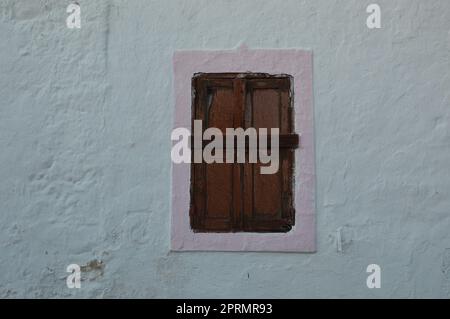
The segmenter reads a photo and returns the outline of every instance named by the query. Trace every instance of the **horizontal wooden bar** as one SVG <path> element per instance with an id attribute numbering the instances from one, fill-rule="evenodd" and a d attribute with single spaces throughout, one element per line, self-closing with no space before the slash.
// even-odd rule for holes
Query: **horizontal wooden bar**
<path id="1" fill-rule="evenodd" d="M 294 149 L 299 147 L 299 134 L 279 134 L 279 148 L 283 148 Z M 268 148 L 271 148 L 271 135 L 261 136 L 257 135 L 257 143 L 259 148 L 259 141 L 262 137 L 262 139 L 266 139 Z M 249 147 L 249 137 L 245 135 L 245 148 L 248 149 Z M 203 140 L 202 149 L 211 142 L 210 140 Z M 223 137 L 223 149 L 226 149 L 226 134 Z M 193 136 L 191 136 L 191 149 L 195 149 L 194 143 Z M 237 149 L 237 137 L 233 135 L 234 137 L 234 148 Z"/>
<path id="2" fill-rule="evenodd" d="M 277 89 L 288 90 L 291 88 L 290 79 L 288 78 L 278 78 L 274 79 L 269 79 L 264 80 L 254 79 L 248 81 L 247 85 L 249 89 Z"/>

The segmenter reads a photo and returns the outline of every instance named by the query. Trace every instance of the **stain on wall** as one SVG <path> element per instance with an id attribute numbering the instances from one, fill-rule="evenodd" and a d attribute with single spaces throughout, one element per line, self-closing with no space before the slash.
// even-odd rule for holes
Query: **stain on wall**
<path id="1" fill-rule="evenodd" d="M 221 1 L 192 0 L 150 1 L 79 1 L 82 8 L 82 28 L 73 31 L 65 26 L 66 4 L 55 0 L 29 1 L 0 1 L 0 247 L 0 297 L 334 297 L 449 297 L 448 252 L 450 245 L 450 127 L 450 75 L 450 4 L 447 0 L 425 1 L 417 0 L 377 1 L 382 10 L 382 29 L 370 30 L 365 26 L 367 2 L 356 0 Z M 172 52 L 184 49 L 226 50 L 244 42 L 251 48 L 302 48 L 314 51 L 314 103 L 315 113 L 317 254 L 191 252 L 170 254 L 170 142 L 174 105 L 172 70 Z M 84 267 L 94 260 L 103 262 L 102 275 L 82 282 L 82 289 L 66 288 L 66 266 L 74 262 Z M 382 289 L 366 288 L 366 266 L 375 262 L 382 268 Z M 341 251 L 337 251 L 337 229 L 341 229 Z"/>

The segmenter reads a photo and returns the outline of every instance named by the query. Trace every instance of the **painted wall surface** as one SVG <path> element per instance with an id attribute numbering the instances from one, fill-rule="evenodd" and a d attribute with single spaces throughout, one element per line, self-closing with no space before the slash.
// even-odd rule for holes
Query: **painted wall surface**
<path id="1" fill-rule="evenodd" d="M 67 1 L 0 0 L 0 297 L 429 297 L 450 298 L 450 2 L 446 0 L 376 0 L 382 9 L 382 28 L 371 30 L 366 27 L 366 6 L 374 1 L 349 0 L 225 1 L 220 0 L 150 1 L 140 0 L 82 1 L 82 29 L 68 30 L 65 23 Z M 278 253 L 170 252 L 171 132 L 174 106 L 172 60 L 173 51 L 185 49 L 231 49 L 244 42 L 251 48 L 305 48 L 313 51 L 316 167 L 317 254 Z M 82 289 L 68 289 L 65 282 L 67 265 L 73 263 L 82 265 Z M 382 268 L 382 288 L 367 289 L 365 268 L 374 262 Z"/>

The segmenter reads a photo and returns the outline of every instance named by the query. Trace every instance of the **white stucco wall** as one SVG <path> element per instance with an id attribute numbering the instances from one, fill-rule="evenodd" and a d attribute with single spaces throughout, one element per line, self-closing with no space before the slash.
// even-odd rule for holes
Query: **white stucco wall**
<path id="1" fill-rule="evenodd" d="M 366 6 L 373 1 L 350 0 L 234 1 L 217 0 L 153 1 L 79 1 L 82 8 L 82 29 L 72 31 L 65 26 L 67 0 L 0 0 L 0 297 L 389 297 L 450 297 L 450 2 L 446 0 L 376 0 L 382 9 L 382 29 L 370 31 L 366 26 Z M 170 138 L 174 105 L 171 56 L 176 49 L 231 49 L 244 42 L 251 48 L 304 48 L 313 50 L 317 193 L 317 254 L 188 252 L 170 253 Z M 82 289 L 67 289 L 65 268 L 73 262 L 84 266 Z M 374 262 L 382 267 L 382 289 L 367 289 L 365 267 Z M 338 252 L 337 233 L 341 232 L 342 250 Z"/>

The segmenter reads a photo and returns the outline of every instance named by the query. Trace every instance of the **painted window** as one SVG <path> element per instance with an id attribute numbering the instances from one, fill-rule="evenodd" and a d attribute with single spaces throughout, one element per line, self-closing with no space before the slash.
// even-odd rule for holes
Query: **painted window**
<path id="1" fill-rule="evenodd" d="M 314 252 L 316 248 L 315 205 L 315 176 L 314 153 L 312 51 L 299 49 L 252 49 L 242 46 L 235 50 L 183 50 L 175 52 L 173 59 L 174 73 L 174 129 L 185 127 L 193 139 L 192 122 L 197 117 L 192 107 L 196 100 L 200 100 L 195 81 L 204 82 L 202 103 L 208 108 L 208 122 L 201 120 L 205 130 L 209 126 L 224 128 L 231 121 L 242 121 L 239 125 L 234 122 L 232 127 L 245 127 L 273 126 L 274 114 L 278 115 L 278 120 L 292 125 L 280 125 L 280 163 L 277 175 L 262 175 L 254 181 L 247 176 L 256 173 L 254 167 L 269 167 L 256 163 L 250 168 L 247 161 L 239 167 L 240 163 L 227 169 L 218 168 L 226 164 L 209 164 L 209 173 L 217 175 L 213 186 L 227 194 L 219 199 L 229 206 L 226 210 L 209 198 L 209 207 L 216 207 L 216 211 L 207 212 L 210 217 L 216 216 L 225 220 L 208 229 L 191 224 L 191 216 L 198 213 L 195 206 L 191 212 L 192 178 L 192 161 L 177 164 L 173 162 L 171 192 L 171 251 L 265 251 L 288 252 Z M 289 210 L 279 209 L 281 205 L 292 206 L 292 219 L 286 219 L 285 227 L 262 229 L 265 221 L 283 220 L 278 216 L 289 216 Z M 288 157 L 292 156 L 291 163 L 295 162 L 292 173 L 282 175 Z M 280 195 L 279 189 L 266 191 L 278 183 L 279 187 L 284 187 L 284 181 L 291 190 Z M 265 74 L 247 74 L 247 69 L 274 75 L 288 74 L 289 76 L 269 76 Z M 233 187 L 237 179 L 242 180 L 243 191 Z M 202 187 L 206 189 L 211 179 L 200 176 L 206 184 Z M 240 212 L 251 212 L 253 218 L 248 218 Z M 279 87 L 272 87 L 277 82 L 286 82 Z M 207 200 L 201 193 L 197 193 L 198 197 Z M 290 175 L 292 183 L 283 177 Z M 297 140 L 291 137 L 298 133 Z M 244 210 L 244 205 L 253 209 Z M 281 112 L 290 108 L 290 112 Z M 204 148 L 200 141 L 200 149 Z M 250 187 L 245 181 L 250 181 Z"/>
<path id="2" fill-rule="evenodd" d="M 209 128 L 219 129 L 222 133 L 223 139 L 219 163 L 196 163 L 192 161 L 191 172 L 190 226 L 196 232 L 289 232 L 295 223 L 294 196 L 294 149 L 298 147 L 298 135 L 294 133 L 292 78 L 288 75 L 273 75 L 257 73 L 203 73 L 195 75 L 192 81 L 193 98 L 192 109 L 192 127 L 195 120 L 201 120 L 202 133 Z M 270 163 L 274 168 L 271 173 L 262 174 L 261 167 L 269 165 L 256 156 L 261 153 L 261 147 L 270 154 L 276 154 L 276 164 Z M 258 132 L 254 135 L 247 135 L 240 146 L 237 137 L 229 134 L 229 128 L 234 129 L 241 128 L 247 132 Z M 274 128 L 278 129 L 278 151 L 273 153 L 270 144 L 271 138 L 270 134 Z M 233 148 L 225 149 L 228 137 L 232 136 Z M 231 150 L 232 154 L 231 161 L 226 159 L 227 153 Z M 250 160 L 249 151 L 253 151 L 255 156 Z M 205 148 L 208 143 L 201 143 L 200 147 Z M 238 160 L 238 152 L 245 156 Z M 255 143 L 249 142 L 252 137 Z"/>

